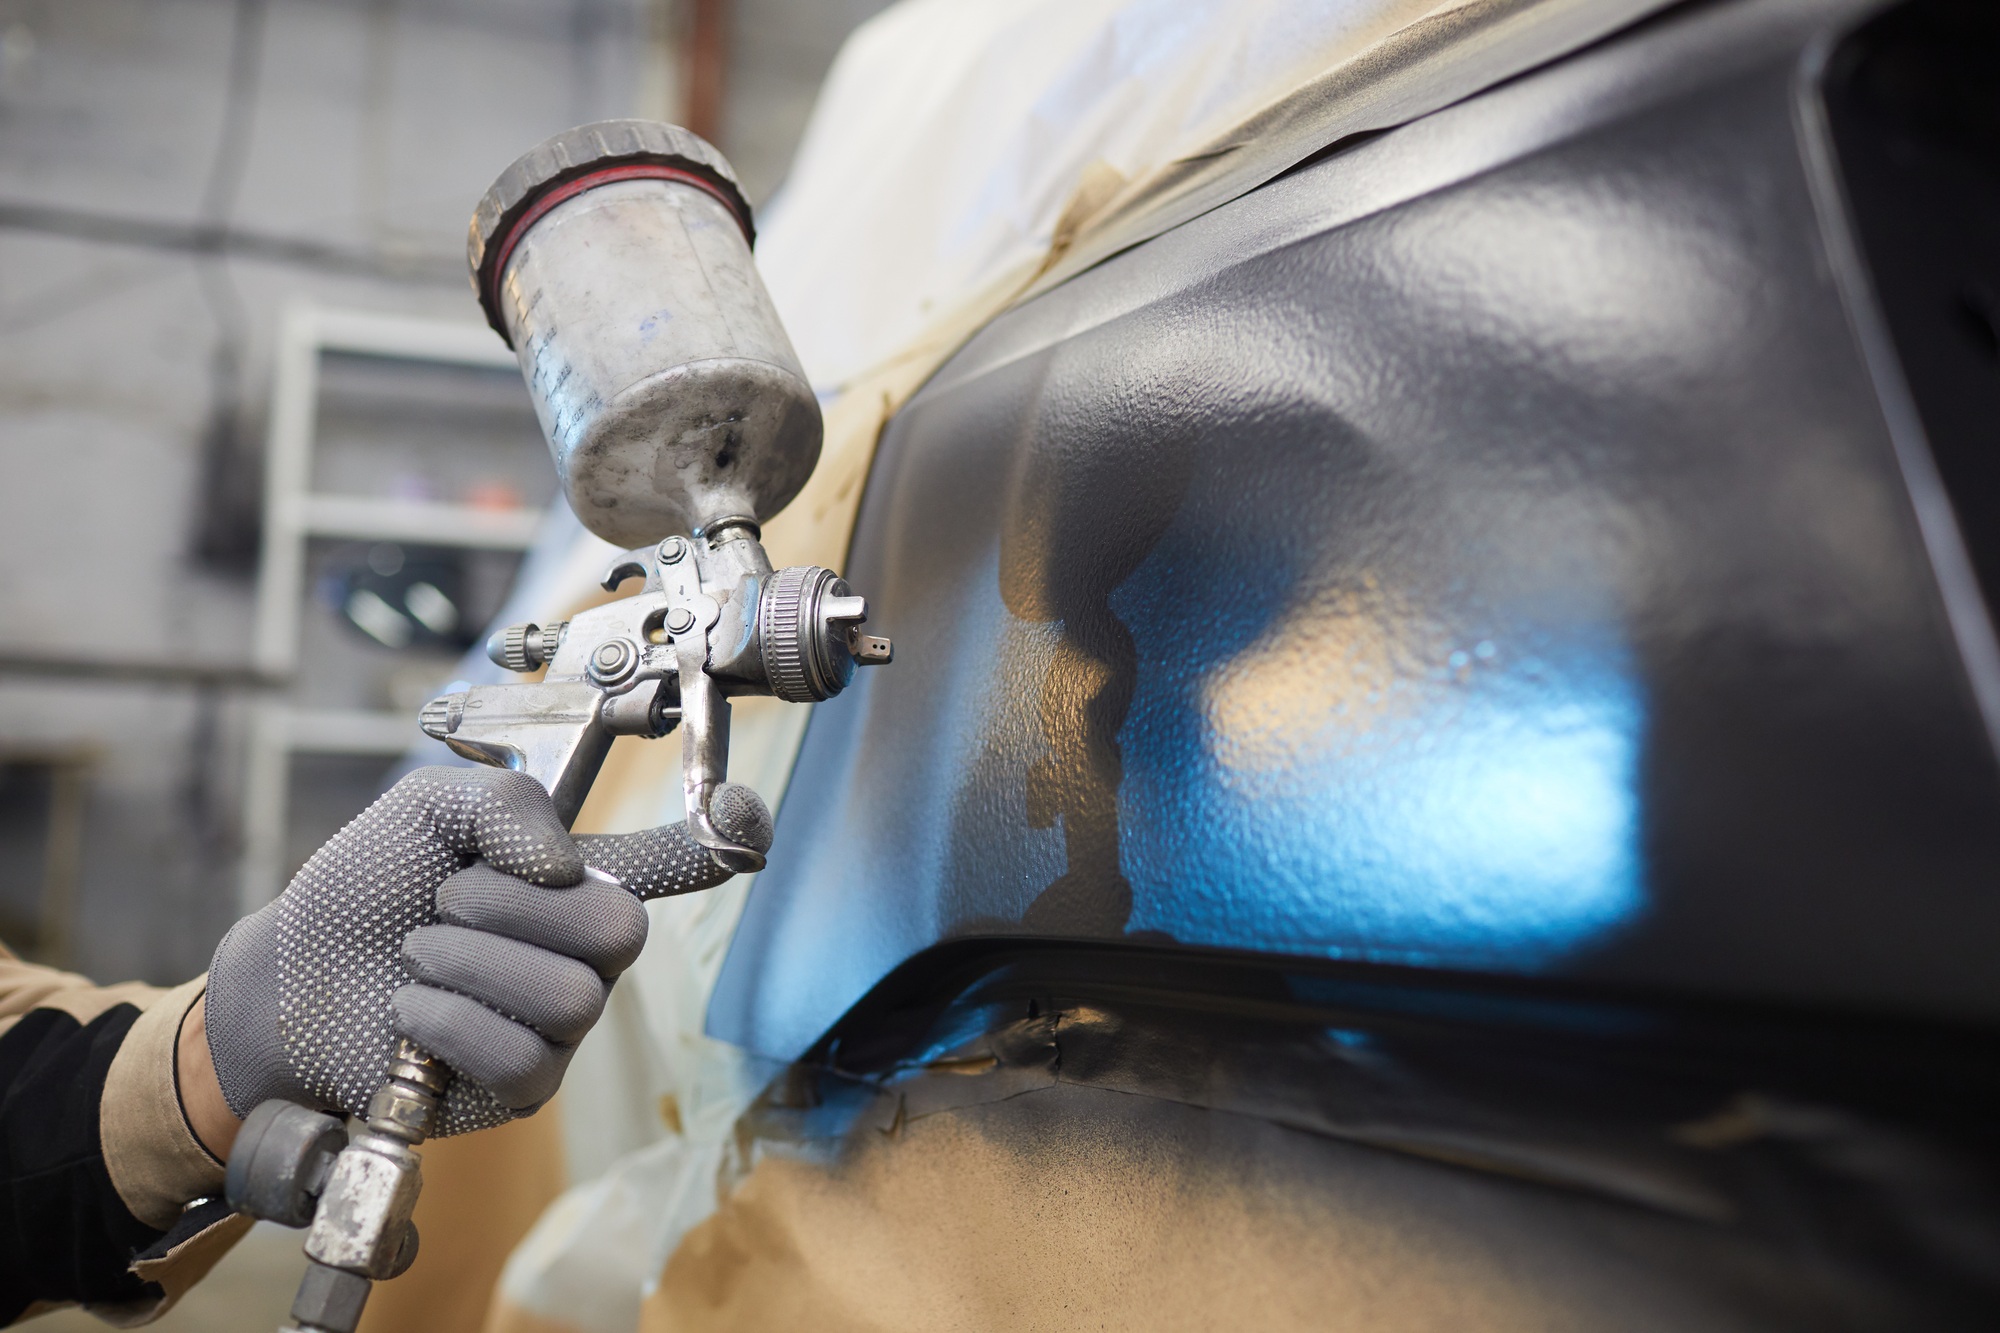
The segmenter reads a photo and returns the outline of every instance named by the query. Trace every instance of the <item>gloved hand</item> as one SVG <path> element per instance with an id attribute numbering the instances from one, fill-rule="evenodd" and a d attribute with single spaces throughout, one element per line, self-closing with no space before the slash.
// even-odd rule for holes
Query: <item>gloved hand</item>
<path id="1" fill-rule="evenodd" d="M 484 1128 L 533 1111 L 555 1093 L 575 1045 L 601 1014 L 612 980 L 635 960 L 646 938 L 647 917 L 638 900 L 715 886 L 730 877 L 676 825 L 631 835 L 569 837 L 544 789 L 530 777 L 506 770 L 432 767 L 409 774 L 315 853 L 277 900 L 234 925 L 213 956 L 205 1005 L 208 1042 L 223 1095 L 239 1118 L 273 1096 L 348 1115 L 360 1113 L 381 1082 L 396 1034 L 408 1036 L 455 1070 L 438 1132 L 446 1135 Z M 771 842 L 771 815 L 752 790 L 728 786 L 713 803 L 717 821 L 732 837 L 764 851 Z M 586 862 L 620 878 L 626 889 L 583 878 Z"/>

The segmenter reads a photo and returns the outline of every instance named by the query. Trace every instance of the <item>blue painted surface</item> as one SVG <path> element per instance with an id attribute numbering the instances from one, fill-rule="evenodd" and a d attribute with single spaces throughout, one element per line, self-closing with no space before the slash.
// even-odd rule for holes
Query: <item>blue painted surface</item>
<path id="1" fill-rule="evenodd" d="M 1119 793 L 1122 868 L 1135 896 L 1130 928 L 1213 945 L 1312 952 L 1368 960 L 1532 969 L 1613 933 L 1645 910 L 1639 783 L 1646 710 L 1630 653 L 1598 627 L 1581 627 L 1565 641 L 1455 640 L 1450 632 L 1368 593 L 1365 575 L 1340 588 L 1281 583 L 1271 608 L 1156 555 L 1110 599 L 1138 642 L 1138 686 L 1121 738 L 1125 772 Z M 1171 535 L 1160 551 L 1186 551 Z"/>

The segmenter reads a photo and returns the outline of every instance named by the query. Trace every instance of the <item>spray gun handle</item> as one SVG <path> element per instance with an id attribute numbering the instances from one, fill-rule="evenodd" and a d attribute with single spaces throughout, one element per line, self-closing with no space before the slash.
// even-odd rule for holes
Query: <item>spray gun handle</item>
<path id="1" fill-rule="evenodd" d="M 449 1067 L 405 1037 L 396 1040 L 384 1082 L 368 1103 L 363 1122 L 328 1161 L 341 1135 L 338 1120 L 289 1103 L 268 1102 L 254 1110 L 244 1129 L 253 1135 L 242 1147 L 243 1161 L 232 1154 L 227 1190 L 237 1208 L 286 1225 L 310 1224 L 304 1247 L 309 1262 L 291 1311 L 291 1333 L 354 1333 L 374 1282 L 400 1276 L 414 1261 L 418 1246 L 412 1215 L 423 1183 L 416 1148 L 435 1132 L 452 1075 Z M 622 889 L 618 878 L 588 867 L 584 877 Z"/>
<path id="2" fill-rule="evenodd" d="M 279 1098 L 264 1102 L 248 1115 L 230 1160 L 225 1184 L 226 1198 L 236 1211 L 289 1227 L 309 1227 L 305 1247 L 307 1262 L 284 1333 L 354 1333 L 374 1282 L 398 1276 L 414 1262 L 419 1242 L 412 1216 L 422 1183 L 416 1147 L 432 1132 L 451 1071 L 407 1039 L 396 1040 L 384 1083 L 375 1093 L 351 1136 L 337 1118 Z"/>

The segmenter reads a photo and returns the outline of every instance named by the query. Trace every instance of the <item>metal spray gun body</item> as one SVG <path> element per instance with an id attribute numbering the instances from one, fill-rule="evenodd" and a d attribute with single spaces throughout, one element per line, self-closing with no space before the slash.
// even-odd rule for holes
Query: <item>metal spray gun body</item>
<path id="1" fill-rule="evenodd" d="M 559 624 L 510 626 L 488 642 L 489 656 L 518 673 L 549 667 L 542 683 L 479 686 L 432 700 L 421 714 L 422 729 L 466 757 L 527 772 L 548 787 L 565 819 L 572 819 L 616 735 L 656 737 L 682 727 L 683 787 L 690 832 L 721 867 L 741 873 L 762 869 L 763 856 L 722 834 L 709 813 L 713 793 L 727 778 L 730 697 L 757 693 L 795 702 L 821 701 L 846 687 L 856 666 L 890 661 L 890 641 L 863 633 L 867 604 L 827 569 L 807 565 L 773 571 L 750 518 L 730 515 L 685 538 L 677 535 L 616 562 L 603 582 L 607 592 L 644 578 L 642 591 Z"/>
<path id="2" fill-rule="evenodd" d="M 420 726 L 463 756 L 529 773 L 548 789 L 564 822 L 573 822 L 615 737 L 681 734 L 688 830 L 724 870 L 760 870 L 765 858 L 718 829 L 710 802 L 727 775 L 730 698 L 751 693 L 810 703 L 845 689 L 856 666 L 889 662 L 890 641 L 863 632 L 868 606 L 829 570 L 809 565 L 772 570 L 759 526 L 797 495 L 818 459 L 822 427 L 817 403 L 751 261 L 752 216 L 728 164 L 700 138 L 659 122 L 611 121 L 567 131 L 538 146 L 504 172 L 474 213 L 469 248 L 474 284 L 491 325 L 515 348 L 571 507 L 591 532 L 629 550 L 604 577 L 608 592 L 643 578 L 641 591 L 556 624 L 512 626 L 492 638 L 488 655 L 517 673 L 548 667 L 543 681 L 476 686 L 429 702 Z M 230 1162 L 228 1196 L 242 1210 L 308 1230 L 308 1270 L 292 1311 L 303 1333 L 353 1333 L 373 1281 L 398 1275 L 416 1256 L 412 1212 L 421 1183 L 414 1146 L 432 1133 L 450 1075 L 441 1063 L 403 1040 L 364 1119 L 350 1135 L 331 1117 L 288 1103 L 265 1103 L 248 1118 Z"/>

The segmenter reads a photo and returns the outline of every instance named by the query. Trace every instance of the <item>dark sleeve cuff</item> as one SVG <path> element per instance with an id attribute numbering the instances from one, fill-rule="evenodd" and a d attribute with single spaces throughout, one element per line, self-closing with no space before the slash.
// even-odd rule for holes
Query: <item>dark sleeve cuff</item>
<path id="1" fill-rule="evenodd" d="M 39 1009 L 22 1016 L 0 1039 L 0 1322 L 11 1322 L 31 1307 L 68 1302 L 135 1311 L 162 1305 L 166 1292 L 134 1271 L 135 1260 L 161 1242 L 164 1233 L 133 1216 L 107 1170 L 100 1134 L 100 1105 L 113 1061 L 141 1012 L 131 1004 L 118 1004 L 86 1023 L 55 1009 Z"/>

